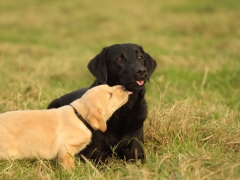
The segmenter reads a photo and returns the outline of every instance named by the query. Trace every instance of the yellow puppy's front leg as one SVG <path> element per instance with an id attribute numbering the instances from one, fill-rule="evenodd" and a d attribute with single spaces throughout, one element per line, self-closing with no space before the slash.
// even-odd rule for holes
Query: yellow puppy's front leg
<path id="1" fill-rule="evenodd" d="M 64 147 L 60 149 L 58 153 L 58 162 L 62 165 L 63 169 L 64 169 L 70 172 L 71 171 L 75 168 L 74 160 L 74 156 L 75 150 L 77 148 L 71 147 L 67 147 L 69 148 Z"/>

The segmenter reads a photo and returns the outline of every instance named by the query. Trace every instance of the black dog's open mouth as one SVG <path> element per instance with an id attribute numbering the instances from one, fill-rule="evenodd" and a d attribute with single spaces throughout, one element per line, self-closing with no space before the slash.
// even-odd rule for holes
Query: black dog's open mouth
<path id="1" fill-rule="evenodd" d="M 145 81 L 144 83 L 144 80 L 137 80 L 136 83 L 140 86 L 144 85 Z"/>
<path id="2" fill-rule="evenodd" d="M 126 87 L 127 90 L 134 91 L 140 88 L 144 87 L 144 85 L 146 81 L 142 80 L 137 80 L 127 83 L 116 82 L 118 83 L 116 84 L 120 84 Z"/>
<path id="3" fill-rule="evenodd" d="M 135 87 L 135 88 L 144 86 L 145 82 L 144 80 L 137 80 L 134 82 L 132 82 L 125 85 L 127 87 L 125 88 L 131 87 Z"/>

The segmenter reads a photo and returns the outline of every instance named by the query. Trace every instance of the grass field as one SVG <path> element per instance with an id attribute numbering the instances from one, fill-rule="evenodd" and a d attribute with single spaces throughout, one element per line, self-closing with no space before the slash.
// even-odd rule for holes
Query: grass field
<path id="1" fill-rule="evenodd" d="M 55 161 L 31 160 L 25 160 L 10 162 L 0 161 L 0 179 L 131 179 L 223 179 L 240 179 L 240 12 L 240 1 L 234 0 L 203 1 L 183 0 L 175 1 L 149 0 L 135 1 L 85 1 L 71 0 L 67 1 L 25 0 L 0 1 L 0 112 L 22 109 L 44 109 L 52 99 L 78 88 L 89 86 L 94 79 L 86 67 L 88 62 L 106 46 L 117 43 L 137 43 L 157 61 L 158 66 L 147 86 L 146 98 L 149 106 L 149 114 L 144 127 L 146 160 L 145 164 L 132 164 L 121 161 L 113 157 L 109 159 L 109 164 L 98 164 L 94 166 L 90 162 L 84 163 L 76 160 L 76 170 L 71 173 L 63 172 Z"/>

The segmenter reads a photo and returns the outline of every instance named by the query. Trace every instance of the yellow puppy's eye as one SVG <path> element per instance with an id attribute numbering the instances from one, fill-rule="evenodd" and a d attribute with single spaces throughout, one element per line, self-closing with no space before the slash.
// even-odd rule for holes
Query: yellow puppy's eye
<path id="1" fill-rule="evenodd" d="M 109 100 L 112 96 L 112 93 L 109 93 L 110 97 Z"/>

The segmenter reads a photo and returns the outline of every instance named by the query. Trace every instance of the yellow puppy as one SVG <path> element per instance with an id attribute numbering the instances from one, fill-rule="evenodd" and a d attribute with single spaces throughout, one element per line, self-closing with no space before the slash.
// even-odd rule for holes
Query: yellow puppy
<path id="1" fill-rule="evenodd" d="M 116 110 L 126 103 L 131 92 L 125 90 L 124 86 L 116 86 L 110 87 L 107 85 L 100 85 L 89 90 L 79 99 L 66 106 L 57 109 L 43 110 L 34 110 L 12 111 L 0 114 L 0 159 L 14 159 L 39 157 L 45 159 L 53 159 L 57 157 L 58 160 L 65 170 L 71 171 L 74 167 L 74 155 L 86 147 L 90 143 L 92 134 L 89 129 L 100 130 L 103 132 L 107 130 L 106 122 Z"/>

